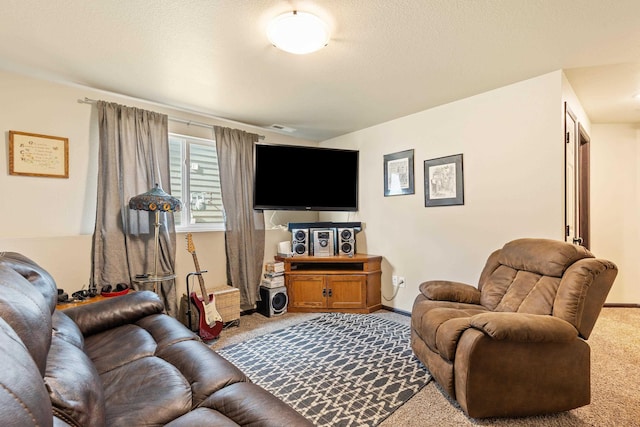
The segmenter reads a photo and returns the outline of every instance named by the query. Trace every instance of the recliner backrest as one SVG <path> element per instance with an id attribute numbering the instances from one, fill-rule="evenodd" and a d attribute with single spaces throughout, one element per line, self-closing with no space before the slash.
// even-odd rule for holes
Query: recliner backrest
<path id="1" fill-rule="evenodd" d="M 611 285 L 606 285 L 607 280 L 599 280 L 596 287 L 591 288 L 590 277 L 615 268 L 613 264 L 600 260 L 595 260 L 593 254 L 583 247 L 564 242 L 546 239 L 519 239 L 508 243 L 501 249 L 491 254 L 483 270 L 478 287 L 481 291 L 481 304 L 489 310 L 554 315 L 570 322 L 580 331 L 581 335 L 588 336 Z M 607 277 L 608 281 L 613 282 L 608 272 Z M 593 311 L 598 306 L 597 312 Z"/>

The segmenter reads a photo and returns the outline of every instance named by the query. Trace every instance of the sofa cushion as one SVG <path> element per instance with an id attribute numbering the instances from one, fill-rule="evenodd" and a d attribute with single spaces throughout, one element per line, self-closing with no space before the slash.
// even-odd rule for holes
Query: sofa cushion
<path id="1" fill-rule="evenodd" d="M 480 304 L 480 291 L 476 288 L 467 284 L 449 281 L 429 281 L 421 284 L 419 287 L 420 292 L 427 298 L 432 300 L 458 302 L 463 303 L 476 304 Z"/>
<path id="2" fill-rule="evenodd" d="M 3 425 L 27 426 L 34 425 L 46 427 L 52 425 L 52 410 L 48 394 L 37 366 L 29 354 L 28 350 L 14 331 L 4 320 L 0 317 L 0 366 L 0 408 L 2 408 L 2 421 Z"/>
<path id="3" fill-rule="evenodd" d="M 249 381 L 243 372 L 221 356 L 214 352 L 203 343 L 198 341 L 183 341 L 162 349 L 158 351 L 157 356 L 177 367 L 191 386 L 193 408 L 199 406 L 208 396 L 233 383 Z"/>
<path id="4" fill-rule="evenodd" d="M 145 317 L 150 315 L 163 313 L 164 308 L 163 304 L 158 295 L 150 291 L 139 291 L 129 293 L 121 296 L 105 299 L 96 304 L 83 305 L 67 309 L 65 312 L 78 326 L 85 336 L 95 334 L 127 324 L 133 323 Z"/>
<path id="5" fill-rule="evenodd" d="M 552 240 L 551 239 L 518 239 L 505 244 L 502 249 L 493 253 L 488 260 L 481 276 L 479 287 L 481 291 L 481 304 L 492 311 L 504 311 L 537 314 L 551 314 L 554 301 L 560 283 L 560 279 L 567 268 L 577 261 L 586 258 L 593 258 L 592 254 L 583 247 Z"/>
<path id="6" fill-rule="evenodd" d="M 564 320 L 548 315 L 543 315 L 525 314 L 508 312 L 496 313 L 489 312 L 476 315 L 469 320 L 472 327 L 481 331 L 493 339 L 518 342 L 526 342 L 530 343 L 537 342 L 571 342 L 577 338 L 578 333 L 574 326 Z"/>
<path id="7" fill-rule="evenodd" d="M 568 267 L 575 262 L 581 259 L 594 257 L 586 248 L 576 245 L 569 245 L 564 242 L 552 240 L 527 238 L 529 239 L 519 239 L 509 242 L 503 246 L 498 258 L 499 263 L 517 270 L 522 270 L 536 273 L 542 275 L 556 277 L 560 278 Z"/>
<path id="8" fill-rule="evenodd" d="M 40 292 L 35 288 L 20 274 L 11 268 L 0 264 L 0 306 L 2 317 L 11 327 L 19 337 L 40 370 L 41 375 L 44 375 L 48 350 L 51 342 L 51 316 L 48 305 Z"/>
<path id="9" fill-rule="evenodd" d="M 414 327 L 415 330 L 421 331 L 421 337 L 429 349 L 438 354 L 444 359 L 450 361 L 454 360 L 456 347 L 460 337 L 464 331 L 470 327 L 470 321 L 471 317 L 477 314 L 487 312 L 481 306 L 477 309 L 435 308 L 428 311 L 422 316 L 421 324 L 418 328 Z"/>
<path id="10" fill-rule="evenodd" d="M 134 324 L 129 324 L 105 331 L 101 333 L 85 337 L 85 351 L 93 362 L 99 374 L 102 375 L 119 367 L 145 357 L 153 356 L 156 350 L 157 344 L 151 335 L 145 330 Z"/>
<path id="11" fill-rule="evenodd" d="M 141 358 L 111 370 L 101 375 L 104 386 L 105 399 L 107 403 L 106 416 L 107 425 L 114 427 L 146 426 L 163 425 L 191 410 L 192 406 L 192 396 L 190 384 L 175 366 L 157 357 L 150 356 Z"/>
<path id="12" fill-rule="evenodd" d="M 105 425 L 105 404 L 102 383 L 94 366 L 85 353 L 73 343 L 68 341 L 64 336 L 54 334 L 47 361 L 46 373 L 44 378 L 50 393 L 50 397 L 54 412 L 60 418 L 73 425 L 101 427 Z"/>
<path id="13" fill-rule="evenodd" d="M 547 276 L 524 270 L 518 270 L 505 265 L 500 265 L 492 274 L 487 277 L 483 286 L 480 299 L 482 305 L 491 311 L 514 312 L 537 314 L 551 314 L 555 298 L 561 279 L 556 277 Z"/>
<path id="14" fill-rule="evenodd" d="M 237 427 L 241 426 L 230 419 L 220 412 L 210 408 L 201 407 L 193 410 L 165 425 L 165 427 L 195 427 L 193 426 L 202 427 Z"/>
<path id="15" fill-rule="evenodd" d="M 268 392 L 255 384 L 246 382 L 238 382 L 230 385 L 211 395 L 201 406 L 213 409 L 224 414 L 238 425 L 245 426 L 277 425 L 282 426 L 308 426 L 313 425 L 281 400 L 275 398 Z"/>
<path id="16" fill-rule="evenodd" d="M 57 304 L 57 287 L 55 282 L 50 274 L 36 263 L 30 259 L 21 254 L 13 252 L 2 252 L 0 255 L 0 264 L 14 270 L 26 279 L 32 287 L 38 291 L 44 299 L 48 308 L 49 313 L 53 313 Z"/>
<path id="17" fill-rule="evenodd" d="M 588 338 L 593 328 L 611 287 L 617 274 L 617 267 L 611 262 L 600 259 L 584 259 L 577 262 L 568 269 L 559 286 L 553 309 L 553 315 L 568 321 L 578 329 L 581 337 Z"/>
<path id="18" fill-rule="evenodd" d="M 66 315 L 62 311 L 56 310 L 52 316 L 52 333 L 59 338 L 64 340 L 80 349 L 84 349 L 84 337 L 76 324 Z"/>

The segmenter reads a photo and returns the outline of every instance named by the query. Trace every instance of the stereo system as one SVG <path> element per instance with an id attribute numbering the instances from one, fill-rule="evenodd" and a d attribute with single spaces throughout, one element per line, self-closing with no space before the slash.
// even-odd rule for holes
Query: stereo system
<path id="1" fill-rule="evenodd" d="M 287 291 L 285 286 L 274 288 L 269 288 L 261 286 L 260 289 L 260 294 L 261 300 L 257 302 L 257 311 L 267 317 L 271 317 L 284 314 L 287 310 L 288 298 Z"/>
<path id="2" fill-rule="evenodd" d="M 360 231 L 362 227 L 360 222 L 346 222 L 342 223 L 332 222 L 317 222 L 315 223 L 289 223 L 289 229 L 292 234 L 292 243 L 291 247 L 293 256 L 319 256 L 317 257 L 340 255 L 353 256 L 356 252 L 356 233 Z"/>
<path id="3" fill-rule="evenodd" d="M 313 256 L 335 256 L 335 244 L 333 230 L 331 229 L 312 229 L 313 249 Z"/>

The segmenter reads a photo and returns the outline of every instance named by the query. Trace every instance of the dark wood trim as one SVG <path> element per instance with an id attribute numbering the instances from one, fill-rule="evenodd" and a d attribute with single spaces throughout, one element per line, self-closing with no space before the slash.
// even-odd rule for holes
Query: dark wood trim
<path id="1" fill-rule="evenodd" d="M 382 309 L 393 312 L 409 317 L 411 316 L 411 312 L 405 311 L 406 310 L 401 310 L 396 308 L 383 305 L 382 304 Z"/>
<path id="2" fill-rule="evenodd" d="M 562 144 L 563 150 L 563 164 L 564 208 L 564 214 L 563 240 L 566 241 L 571 242 L 567 233 L 568 227 L 567 215 L 568 213 L 567 198 L 568 194 L 567 189 L 567 146 L 569 129 L 567 125 L 567 116 L 569 116 L 574 123 L 573 131 L 575 132 L 575 123 L 577 123 L 577 119 L 575 115 L 571 110 L 566 100 L 564 103 L 564 116 L 563 120 L 564 124 L 563 140 Z M 578 226 L 578 223 L 573 226 Z"/>
<path id="3" fill-rule="evenodd" d="M 578 121 L 578 146 L 576 147 L 578 151 L 578 208 L 578 235 L 582 240 L 582 244 L 585 248 L 590 249 L 590 138 L 583 126 Z"/>
<path id="4" fill-rule="evenodd" d="M 604 307 L 609 308 L 640 308 L 640 304 L 634 303 L 606 303 L 605 302 Z"/>

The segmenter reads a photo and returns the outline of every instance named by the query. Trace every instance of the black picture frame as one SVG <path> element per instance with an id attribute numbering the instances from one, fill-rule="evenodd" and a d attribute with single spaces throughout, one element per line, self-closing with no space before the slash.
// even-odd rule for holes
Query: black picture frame
<path id="1" fill-rule="evenodd" d="M 432 159 L 424 161 L 424 177 L 425 207 L 464 205 L 463 154 L 457 154 L 449 156 Z"/>
<path id="2" fill-rule="evenodd" d="M 407 195 L 415 193 L 414 178 L 414 149 L 403 151 L 385 155 L 383 163 L 384 169 L 384 197 L 388 196 Z"/>

